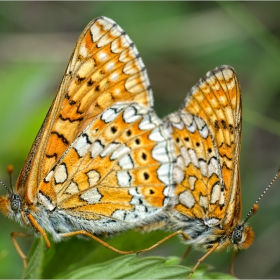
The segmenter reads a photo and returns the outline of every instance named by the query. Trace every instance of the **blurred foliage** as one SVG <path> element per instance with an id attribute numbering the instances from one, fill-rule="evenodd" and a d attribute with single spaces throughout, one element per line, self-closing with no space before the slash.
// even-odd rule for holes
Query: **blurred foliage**
<path id="1" fill-rule="evenodd" d="M 280 81 L 279 77 L 280 53 L 280 2 L 274 2 L 24 2 L 0 2 L 0 144 L 0 180 L 8 184 L 6 166 L 11 163 L 15 166 L 15 179 L 22 165 L 53 98 L 78 36 L 89 21 L 98 16 L 102 15 L 112 18 L 126 31 L 136 45 L 147 68 L 154 93 L 156 112 L 162 117 L 177 109 L 191 87 L 208 71 L 219 65 L 226 64 L 232 65 L 238 73 L 243 93 L 243 125 L 241 165 L 243 216 L 245 216 L 254 202 L 273 177 L 279 166 L 280 144 Z M 241 278 L 280 278 L 280 249 L 278 233 L 280 229 L 279 214 L 280 210 L 278 181 L 273 188 L 260 203 L 260 210 L 250 221 L 256 233 L 255 242 L 249 250 L 238 253 L 235 263 L 236 275 Z M 0 215 L 0 278 L 19 278 L 22 270 L 22 262 L 12 244 L 9 233 L 13 231 L 25 232 L 17 224 Z M 102 248 L 94 241 L 82 241 L 73 237 L 70 241 L 52 245 L 54 249 L 64 247 L 69 249 L 69 254 L 60 256 L 78 262 L 81 255 L 85 257 L 89 254 L 88 265 L 93 265 L 116 258 L 116 254 Z M 130 231 L 105 241 L 122 250 L 135 250 L 145 248 L 162 238 L 166 233 L 156 232 L 146 234 Z M 182 256 L 187 247 L 180 244 L 179 239 L 175 238 L 144 255 L 159 256 Z M 206 262 L 220 272 L 227 272 L 231 253 L 219 252 L 208 257 Z M 182 264 L 193 265 L 202 256 L 202 252 L 191 252 Z M 18 240 L 22 248 L 27 253 L 31 245 L 32 238 Z M 75 247 L 76 251 L 70 249 L 78 242 L 85 242 L 84 246 Z M 51 272 L 57 268 L 50 266 L 45 269 Z M 0 194 L 5 193 L 5 188 L 0 188 Z"/>

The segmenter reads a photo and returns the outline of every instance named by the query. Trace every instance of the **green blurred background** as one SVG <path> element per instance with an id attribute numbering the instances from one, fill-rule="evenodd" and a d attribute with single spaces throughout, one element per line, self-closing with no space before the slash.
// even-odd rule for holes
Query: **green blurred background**
<path id="1" fill-rule="evenodd" d="M 274 176 L 280 164 L 280 2 L 103 2 L 0 2 L 0 175 L 0 180 L 9 184 L 6 166 L 11 163 L 15 166 L 14 182 L 17 176 L 39 128 L 50 105 L 63 74 L 74 46 L 79 35 L 90 20 L 101 15 L 112 18 L 125 30 L 136 45 L 147 68 L 154 94 L 156 112 L 162 117 L 177 109 L 192 86 L 208 71 L 219 65 L 228 64 L 234 67 L 239 77 L 243 95 L 243 127 L 241 165 L 243 216 L 245 216 L 254 202 Z M 280 243 L 279 239 L 280 225 L 280 179 L 260 203 L 260 210 L 250 221 L 256 233 L 255 243 L 247 251 L 239 252 L 235 261 L 236 275 L 241 278 L 280 278 Z M 22 262 L 10 241 L 10 232 L 15 231 L 26 232 L 15 223 L 0 215 L 0 278 L 17 278 L 21 276 Z M 106 241 L 120 249 L 140 249 L 151 245 L 167 233 L 157 232 L 145 235 L 131 231 Z M 152 255 L 172 255 L 181 256 L 187 248 L 176 237 L 150 253 Z M 218 271 L 228 272 L 228 264 L 231 256 L 230 252 L 219 252 L 211 255 L 205 262 L 210 264 Z M 202 256 L 202 252 L 191 252 L 183 263 L 187 265 L 196 263 L 197 259 Z M 33 238 L 19 241 L 24 251 L 28 252 Z M 92 251 L 100 246 L 93 241 L 89 241 L 84 244 Z M 103 259 L 116 257 L 115 253 L 103 253 Z M 69 246 L 77 240 L 74 237 L 72 241 L 59 246 Z M 4 187 L 0 187 L 0 195 L 5 193 Z M 88 250 L 83 250 L 80 254 L 86 254 Z M 70 260 L 75 253 L 69 253 Z"/>

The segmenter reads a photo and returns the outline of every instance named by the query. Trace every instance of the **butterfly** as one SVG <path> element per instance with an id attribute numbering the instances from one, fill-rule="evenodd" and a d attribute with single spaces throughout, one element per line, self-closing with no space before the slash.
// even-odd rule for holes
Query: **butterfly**
<path id="1" fill-rule="evenodd" d="M 205 255 L 201 258 L 193 268 L 189 276 L 190 277 L 201 262 L 212 252 L 234 247 L 233 258 L 238 250 L 250 248 L 254 238 L 253 228 L 245 222 L 258 210 L 258 202 L 271 185 L 280 175 L 280 169 L 273 180 L 256 202 L 243 221 L 241 219 L 241 198 L 240 161 L 242 114 L 241 91 L 236 72 L 231 66 L 223 65 L 207 73 L 190 91 L 180 109 L 166 117 L 165 124 L 171 136 L 175 155 L 175 163 L 173 171 L 174 189 L 172 198 L 165 210 L 168 216 L 164 226 L 174 232 L 152 246 L 139 252 L 149 251 L 175 235 L 181 235 L 183 242 L 190 245 L 193 249 L 205 251 Z M 153 231 L 153 223 L 146 228 Z M 233 259 L 231 265 L 231 272 L 233 275 Z"/>
<path id="2" fill-rule="evenodd" d="M 9 194 L 0 197 L 0 210 L 5 215 L 32 229 L 36 235 L 44 237 L 47 247 L 51 246 L 49 235 L 55 242 L 74 235 L 85 235 L 96 240 L 105 246 L 119 253 L 130 253 L 133 251 L 121 251 L 112 247 L 96 236 L 106 233 L 112 234 L 150 222 L 159 220 L 163 214 L 163 210 L 170 200 L 173 184 L 172 177 L 174 160 L 170 136 L 162 121 L 158 118 L 153 110 L 153 96 L 145 67 L 134 44 L 122 29 L 113 21 L 105 17 L 99 17 L 90 22 L 79 37 L 56 95 L 41 128 L 38 133 L 19 175 L 14 189 L 7 188 Z M 16 244 L 17 249 L 26 265 L 26 257 Z"/>
<path id="3" fill-rule="evenodd" d="M 138 251 L 143 252 L 154 248 L 173 236 L 181 234 L 183 240 L 195 249 L 203 250 L 207 253 L 197 262 L 190 275 L 210 253 L 234 246 L 234 252 L 238 249 L 247 249 L 253 242 L 254 234 L 251 227 L 246 224 L 247 220 L 257 209 L 258 199 L 244 220 L 241 222 L 241 192 L 239 162 L 241 143 L 241 93 L 237 75 L 231 66 L 224 65 L 210 72 L 188 93 L 184 103 L 178 111 L 161 120 L 157 117 L 153 109 L 153 97 L 146 69 L 135 46 L 122 29 L 113 21 L 105 17 L 99 17 L 88 24 L 79 38 L 51 107 L 36 138 L 18 178 L 14 189 L 7 188 L 9 194 L 0 197 L 0 209 L 3 214 L 33 229 L 36 235 L 42 235 L 48 248 L 50 246 L 49 235 L 55 242 L 74 235 L 86 235 L 118 253 L 127 254 L 133 251 L 120 251 L 97 237 L 101 235 L 117 233 L 132 228 L 139 228 L 143 231 L 158 229 L 168 229 L 174 232 L 148 249 Z M 26 266 L 26 257 L 15 242 L 13 236 L 13 241 Z M 279 171 L 274 180 L 280 175 Z"/>

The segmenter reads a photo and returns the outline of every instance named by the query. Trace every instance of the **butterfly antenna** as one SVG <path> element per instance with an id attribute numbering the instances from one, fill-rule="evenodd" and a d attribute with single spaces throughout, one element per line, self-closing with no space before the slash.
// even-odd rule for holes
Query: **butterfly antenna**
<path id="1" fill-rule="evenodd" d="M 10 195 L 12 192 L 6 185 L 7 184 L 4 184 L 1 180 L 0 182 L 0 183 L 4 186 Z"/>
<path id="2" fill-rule="evenodd" d="M 10 185 L 10 189 L 13 190 L 12 178 L 13 170 L 14 172 L 14 167 L 12 165 L 8 165 L 7 167 L 8 175 L 9 173 Z"/>
<path id="3" fill-rule="evenodd" d="M 8 188 L 6 184 L 4 184 L 1 180 L 0 182 L 6 189 L 10 195 L 11 194 L 13 193 L 12 182 L 12 175 L 14 168 L 12 165 L 8 165 L 7 167 L 8 175 L 9 173 L 10 184 L 10 188 Z"/>
<path id="4" fill-rule="evenodd" d="M 250 210 L 245 219 L 243 222 L 243 226 L 247 221 L 258 209 L 258 204 L 261 199 L 270 188 L 273 184 L 280 176 L 280 169 L 279 167 L 278 171 L 275 176 L 271 182 L 267 187 L 256 201 L 255 203 Z"/>

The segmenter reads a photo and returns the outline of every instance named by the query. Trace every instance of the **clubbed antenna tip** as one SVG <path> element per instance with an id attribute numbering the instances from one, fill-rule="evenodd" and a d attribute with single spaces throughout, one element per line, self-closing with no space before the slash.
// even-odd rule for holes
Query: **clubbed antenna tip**
<path id="1" fill-rule="evenodd" d="M 9 175 L 10 183 L 10 188 L 12 189 L 13 188 L 12 179 L 12 174 L 14 170 L 14 169 L 13 165 L 8 165 L 7 167 L 7 171 Z"/>

